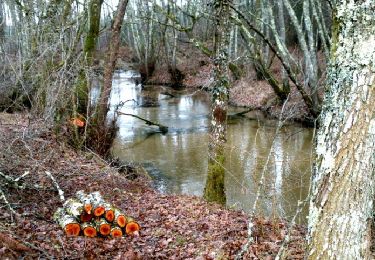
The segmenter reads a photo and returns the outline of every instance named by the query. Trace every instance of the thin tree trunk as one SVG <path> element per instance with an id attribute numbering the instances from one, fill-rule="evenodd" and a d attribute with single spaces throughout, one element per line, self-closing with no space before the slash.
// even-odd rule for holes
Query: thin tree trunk
<path id="1" fill-rule="evenodd" d="M 286 44 L 284 45 L 287 45 L 286 40 L 285 19 L 283 3 L 282 1 L 277 1 L 278 13 L 278 18 L 279 30 L 280 40 Z M 284 68 L 282 68 L 282 80 L 284 88 L 287 89 L 288 94 L 290 90 L 289 82 L 289 79 L 287 74 Z M 274 19 L 272 16 L 270 19 Z"/>
<path id="2" fill-rule="evenodd" d="M 287 11 L 291 19 L 291 22 L 293 25 L 297 34 L 299 45 L 302 51 L 306 70 L 305 74 L 306 78 L 306 85 L 310 86 L 311 91 L 312 95 L 315 91 L 315 96 L 311 95 L 312 105 L 311 109 L 313 110 L 312 114 L 319 114 L 320 106 L 316 91 L 317 79 L 317 70 L 316 51 L 314 45 L 315 44 L 313 35 L 312 26 L 309 14 L 309 7 L 308 0 L 304 0 L 304 5 L 303 3 L 304 11 L 303 13 L 306 30 L 308 41 L 306 41 L 304 32 L 299 22 L 296 14 L 289 0 L 282 0 Z"/>
<path id="3" fill-rule="evenodd" d="M 5 22 L 4 7 L 4 3 L 0 3 L 0 44 L 2 44 L 4 35 Z"/>
<path id="4" fill-rule="evenodd" d="M 332 43 L 330 67 L 328 74 L 328 83 L 329 89 L 323 109 L 321 125 L 316 139 L 316 163 L 312 180 L 312 189 L 310 202 L 309 227 L 308 238 L 309 242 L 308 259 L 371 259 L 369 248 L 371 244 L 370 225 L 373 217 L 374 207 L 373 203 L 375 186 L 375 76 L 375 23 L 374 16 L 375 4 L 373 0 L 354 1 L 339 0 L 337 4 L 336 16 L 333 21 Z"/>
<path id="5" fill-rule="evenodd" d="M 113 74 L 116 64 L 120 42 L 120 32 L 128 2 L 128 0 L 123 0 L 119 2 L 116 16 L 114 19 L 111 29 L 111 38 L 109 47 L 107 52 L 106 67 L 105 65 L 104 76 L 103 89 L 102 89 L 99 101 L 99 109 L 98 114 L 99 122 L 102 126 L 105 125 L 106 116 L 108 109 L 108 104 L 112 87 L 112 80 Z"/>

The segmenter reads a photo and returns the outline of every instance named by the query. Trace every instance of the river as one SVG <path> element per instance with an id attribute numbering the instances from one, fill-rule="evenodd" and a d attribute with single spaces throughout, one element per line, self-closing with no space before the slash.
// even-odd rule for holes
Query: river
<path id="1" fill-rule="evenodd" d="M 208 139 L 209 111 L 210 102 L 208 94 L 203 91 L 184 90 L 176 91 L 166 87 L 136 85 L 134 79 L 139 76 L 135 71 L 116 72 L 113 81 L 113 87 L 111 99 L 112 110 L 118 102 L 123 102 L 120 112 L 133 114 L 149 120 L 158 122 L 169 127 L 168 133 L 164 134 L 160 133 L 157 127 L 147 125 L 142 121 L 136 118 L 128 116 L 119 116 L 118 121 L 119 131 L 112 149 L 113 155 L 123 161 L 140 163 L 148 170 L 154 181 L 155 188 L 161 192 L 202 196 L 206 178 Z M 227 160 L 225 165 L 226 171 L 225 184 L 227 200 L 227 206 L 249 212 L 253 210 L 256 197 L 258 202 L 257 213 L 269 216 L 279 216 L 290 220 L 295 214 L 298 203 L 306 198 L 308 192 L 311 170 L 311 153 L 313 134 L 313 130 L 291 124 L 278 127 L 278 122 L 274 120 L 267 120 L 258 112 L 252 112 L 243 117 L 234 117 L 229 120 L 226 156 Z M 297 223 L 306 223 L 307 208 L 305 205 L 297 219 Z M 245 109 L 230 108 L 229 115 Z M 263 178 L 263 185 L 259 185 Z"/>

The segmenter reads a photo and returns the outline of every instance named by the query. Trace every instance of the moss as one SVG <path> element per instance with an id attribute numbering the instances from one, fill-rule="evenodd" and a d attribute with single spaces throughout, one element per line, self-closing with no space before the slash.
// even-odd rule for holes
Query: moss
<path id="1" fill-rule="evenodd" d="M 243 74 L 243 70 L 240 67 L 235 64 L 231 62 L 228 65 L 228 67 L 232 73 L 235 79 L 236 80 L 240 79 L 244 73 Z"/>
<path id="2" fill-rule="evenodd" d="M 83 115 L 86 114 L 88 102 L 88 94 L 89 96 L 88 89 L 88 82 L 85 74 L 84 71 L 80 71 L 76 84 L 75 89 L 76 100 L 77 104 L 75 113 L 76 112 Z"/>
<path id="3" fill-rule="evenodd" d="M 90 1 L 89 10 L 89 27 L 87 35 L 85 39 L 84 48 L 84 50 L 85 54 L 89 61 L 89 65 L 92 61 L 93 56 L 96 46 L 96 44 L 99 33 L 100 28 L 100 24 L 101 6 L 103 2 L 102 0 L 92 0 Z"/>
<path id="4" fill-rule="evenodd" d="M 204 199 L 210 202 L 215 202 L 224 205 L 226 204 L 225 185 L 225 170 L 223 164 L 225 160 L 225 156 L 221 153 L 213 159 L 210 159 L 208 163 L 208 174 L 206 183 L 204 191 Z"/>

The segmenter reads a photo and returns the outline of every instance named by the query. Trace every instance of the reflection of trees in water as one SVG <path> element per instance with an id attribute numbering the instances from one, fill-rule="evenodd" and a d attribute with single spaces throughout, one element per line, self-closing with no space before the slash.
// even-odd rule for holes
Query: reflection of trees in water
<path id="1" fill-rule="evenodd" d="M 298 200 L 303 200 L 307 196 L 310 174 L 310 163 L 309 159 L 312 140 L 312 136 L 309 130 L 291 127 L 280 130 L 279 134 L 275 137 L 275 128 L 265 127 L 257 127 L 255 122 L 249 127 L 244 127 L 249 124 L 239 124 L 233 125 L 229 128 L 227 154 L 228 161 L 226 165 L 230 174 L 227 174 L 227 179 L 234 179 L 227 181 L 228 201 L 231 204 L 236 203 L 236 199 L 241 201 L 243 208 L 251 208 L 254 202 L 256 190 L 261 189 L 259 205 L 257 209 L 259 214 L 263 213 L 267 215 L 271 214 L 283 217 L 290 217 L 295 213 L 297 206 Z M 259 184 L 264 166 L 265 168 L 265 181 L 260 187 Z M 265 164 L 270 153 L 270 159 L 267 166 Z"/>
<path id="2" fill-rule="evenodd" d="M 186 95 L 166 100 L 160 100 L 160 107 L 153 107 L 143 108 L 128 104 L 127 107 L 131 107 L 131 112 L 147 119 L 156 121 L 168 125 L 170 132 L 164 136 L 141 123 L 123 125 L 128 128 L 120 131 L 134 132 L 131 136 L 132 140 L 120 149 L 125 150 L 116 156 L 141 162 L 154 162 L 156 167 L 163 173 L 160 178 L 166 179 L 165 183 L 159 182 L 163 191 L 179 193 L 202 195 L 207 167 L 207 145 L 208 103 L 207 94 L 198 92 L 193 95 Z M 281 129 L 276 141 L 274 150 L 266 170 L 266 180 L 262 189 L 261 202 L 258 208 L 260 212 L 269 215 L 273 209 L 283 216 L 289 216 L 294 213 L 298 199 L 305 197 L 309 180 L 310 170 L 309 161 L 305 158 L 309 158 L 311 143 L 311 131 L 296 127 L 289 126 Z M 246 210 L 252 207 L 259 184 L 261 174 L 275 136 L 275 122 L 269 121 L 251 121 L 244 118 L 234 119 L 228 129 L 228 142 L 225 147 L 225 153 L 227 160 L 224 166 L 226 170 L 226 178 L 225 183 L 227 190 L 228 205 L 231 206 L 235 204 Z M 158 97 L 158 89 L 149 89 L 144 90 L 135 90 L 133 97 L 140 103 L 145 95 Z M 130 91 L 126 88 L 120 88 L 126 91 Z"/>

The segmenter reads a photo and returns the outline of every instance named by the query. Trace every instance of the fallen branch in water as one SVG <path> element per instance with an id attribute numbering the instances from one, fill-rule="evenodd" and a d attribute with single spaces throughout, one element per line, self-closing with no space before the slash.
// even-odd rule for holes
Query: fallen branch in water
<path id="1" fill-rule="evenodd" d="M 254 108 L 250 108 L 248 109 L 244 111 L 243 111 L 233 114 L 228 115 L 229 120 L 230 118 L 234 118 L 243 116 L 248 113 L 254 110 Z"/>
<path id="2" fill-rule="evenodd" d="M 153 125 L 158 126 L 160 131 L 164 134 L 168 132 L 168 127 L 155 122 L 153 122 L 138 116 L 133 114 L 125 113 L 118 111 L 116 112 L 120 115 L 122 115 L 131 116 L 141 120 L 145 122 L 148 125 Z"/>

